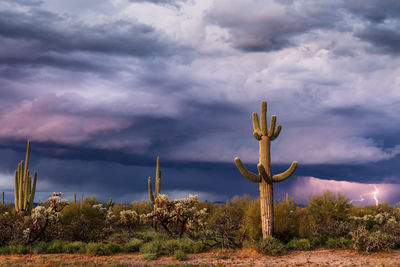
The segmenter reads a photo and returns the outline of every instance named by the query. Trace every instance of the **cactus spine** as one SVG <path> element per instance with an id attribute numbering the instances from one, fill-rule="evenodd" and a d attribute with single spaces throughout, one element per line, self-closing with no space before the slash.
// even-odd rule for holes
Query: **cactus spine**
<path id="1" fill-rule="evenodd" d="M 161 180 L 160 161 L 159 157 L 157 157 L 156 166 L 156 174 L 155 191 L 155 195 L 153 195 L 151 180 L 151 177 L 148 177 L 148 190 L 149 198 L 150 202 L 154 205 L 154 201 L 156 197 L 157 198 L 160 193 Z"/>
<path id="2" fill-rule="evenodd" d="M 33 185 L 32 182 L 32 178 L 28 169 L 30 152 L 30 140 L 28 140 L 27 147 L 25 162 L 21 161 L 18 166 L 18 168 L 15 172 L 14 183 L 15 181 L 15 192 L 14 190 L 15 198 L 15 210 L 20 213 L 22 213 L 26 215 L 30 215 L 33 207 L 33 203 L 36 189 L 37 176 L 37 172 L 34 173 Z"/>
<path id="3" fill-rule="evenodd" d="M 261 216 L 263 239 L 273 235 L 273 183 L 283 181 L 291 176 L 297 168 L 297 162 L 295 161 L 292 163 L 288 170 L 280 174 L 272 175 L 270 165 L 271 157 L 270 153 L 271 141 L 275 140 L 279 135 L 282 128 L 279 124 L 275 130 L 276 120 L 276 116 L 272 114 L 269 130 L 267 128 L 267 122 L 266 118 L 267 110 L 267 104 L 264 100 L 261 104 L 261 111 L 260 115 L 261 119 L 261 128 L 258 116 L 256 112 L 252 113 L 253 128 L 254 130 L 253 135 L 256 140 L 259 141 L 259 162 L 257 166 L 258 174 L 253 173 L 247 170 L 240 159 L 237 156 L 234 161 L 241 174 L 249 180 L 253 182 L 259 183 Z"/>

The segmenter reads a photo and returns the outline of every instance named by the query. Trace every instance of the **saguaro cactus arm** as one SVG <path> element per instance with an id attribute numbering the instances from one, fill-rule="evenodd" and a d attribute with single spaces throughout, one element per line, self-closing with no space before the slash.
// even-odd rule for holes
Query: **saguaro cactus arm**
<path id="1" fill-rule="evenodd" d="M 282 127 L 281 125 L 278 125 L 276 130 L 274 132 L 270 137 L 271 142 L 272 141 L 276 139 L 276 137 L 277 139 L 281 131 Z"/>
<path id="2" fill-rule="evenodd" d="M 266 181 L 268 183 L 272 183 L 273 181 L 271 177 L 269 176 L 265 170 L 264 166 L 260 163 L 257 166 L 257 168 L 262 179 Z"/>
<path id="3" fill-rule="evenodd" d="M 261 181 L 261 176 L 247 170 L 240 159 L 237 156 L 234 160 L 235 163 L 237 167 L 243 176 L 249 180 L 257 183 Z"/>
<path id="4" fill-rule="evenodd" d="M 297 161 L 294 161 L 289 168 L 289 169 L 282 173 L 274 175 L 273 176 L 272 178 L 273 182 L 280 182 L 285 180 L 291 176 L 294 172 L 296 169 L 298 165 Z"/>

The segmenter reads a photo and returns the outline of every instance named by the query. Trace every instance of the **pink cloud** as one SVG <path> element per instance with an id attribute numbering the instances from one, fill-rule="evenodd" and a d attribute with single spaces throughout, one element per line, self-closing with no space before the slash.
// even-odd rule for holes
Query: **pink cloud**
<path id="1" fill-rule="evenodd" d="M 17 106 L 4 109 L 0 118 L 0 124 L 5 126 L 0 128 L 0 138 L 30 139 L 43 142 L 49 141 L 65 143 L 69 144 L 82 142 L 89 139 L 91 135 L 94 135 L 106 131 L 118 131 L 129 126 L 129 122 L 109 117 L 104 117 L 99 108 L 88 105 L 81 105 L 85 100 L 75 95 L 66 95 L 58 96 L 50 94 L 31 101 L 25 101 Z"/>

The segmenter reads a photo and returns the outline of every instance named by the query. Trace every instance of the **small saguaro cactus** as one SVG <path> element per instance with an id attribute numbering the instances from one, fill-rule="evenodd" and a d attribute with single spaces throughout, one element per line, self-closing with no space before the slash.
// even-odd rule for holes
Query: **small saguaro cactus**
<path id="1" fill-rule="evenodd" d="M 82 210 L 83 208 L 83 193 L 81 193 L 80 209 Z"/>
<path id="2" fill-rule="evenodd" d="M 267 129 L 267 104 L 264 100 L 261 104 L 261 128 L 258 116 L 256 112 L 252 112 L 253 128 L 254 130 L 253 135 L 256 140 L 259 141 L 259 162 L 257 166 L 258 174 L 248 171 L 244 166 L 241 160 L 237 156 L 234 161 L 237 167 L 243 176 L 252 182 L 259 183 L 260 197 L 261 218 L 263 238 L 266 238 L 273 235 L 273 182 L 280 182 L 288 178 L 293 174 L 297 167 L 297 161 L 293 162 L 288 170 L 280 174 L 272 175 L 270 166 L 271 156 L 270 151 L 271 145 L 271 141 L 275 140 L 279 135 L 282 128 L 280 124 L 275 130 L 276 122 L 276 116 L 272 114 L 269 130 Z"/>
<path id="3" fill-rule="evenodd" d="M 115 204 L 112 199 L 111 197 L 107 203 L 108 208 L 109 206 L 109 211 L 113 211 L 112 210 Z"/>
<path id="4" fill-rule="evenodd" d="M 28 167 L 29 163 L 30 149 L 30 140 L 28 140 L 27 146 L 26 157 L 25 161 L 26 162 L 22 161 L 18 164 L 18 168 L 15 172 L 15 180 L 14 178 L 15 184 L 15 210 L 20 213 L 22 213 L 29 216 L 32 210 L 36 187 L 37 177 L 37 172 L 34 173 L 33 185 L 32 182 L 32 177 L 30 177 L 30 173 Z"/>
<path id="5" fill-rule="evenodd" d="M 160 161 L 159 157 L 157 157 L 156 166 L 156 174 L 155 191 L 155 195 L 153 195 L 151 180 L 151 177 L 148 177 L 148 190 L 149 198 L 150 202 L 154 205 L 154 201 L 160 193 L 161 180 Z"/>
<path id="6" fill-rule="evenodd" d="M 74 192 L 73 199 L 73 203 L 75 206 L 76 202 L 76 192 Z"/>
<path id="7" fill-rule="evenodd" d="M 4 206 L 5 205 L 4 196 L 4 192 L 2 192 L 2 205 Z"/>

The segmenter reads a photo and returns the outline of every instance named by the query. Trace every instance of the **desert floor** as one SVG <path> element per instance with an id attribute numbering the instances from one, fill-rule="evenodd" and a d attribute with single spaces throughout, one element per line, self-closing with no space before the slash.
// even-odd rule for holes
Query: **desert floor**
<path id="1" fill-rule="evenodd" d="M 251 249 L 244 249 L 235 252 L 216 250 L 211 252 L 195 254 L 189 254 L 186 261 L 178 261 L 171 257 L 161 257 L 157 260 L 149 261 L 143 260 L 139 253 L 129 254 L 119 254 L 111 256 L 100 256 L 96 257 L 83 254 L 57 254 L 37 255 L 33 254 L 23 255 L 0 255 L 0 266 L 349 266 L 377 266 L 381 267 L 400 266 L 400 250 L 389 252 L 381 253 L 361 254 L 354 251 L 342 250 L 321 250 L 301 252 L 292 252 L 283 256 L 274 256 L 276 257 L 262 255 Z"/>

